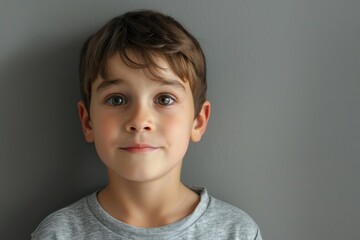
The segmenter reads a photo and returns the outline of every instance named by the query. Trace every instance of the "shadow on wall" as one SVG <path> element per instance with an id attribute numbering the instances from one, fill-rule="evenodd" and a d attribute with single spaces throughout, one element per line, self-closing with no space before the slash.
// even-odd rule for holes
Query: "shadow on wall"
<path id="1" fill-rule="evenodd" d="M 2 201 L 1 210 L 0 231 L 4 239 L 28 239 L 30 234 L 45 216 L 53 211 L 62 207 L 97 189 L 105 183 L 105 172 L 100 162 L 97 158 L 92 145 L 87 144 L 83 139 L 78 118 L 76 103 L 79 98 L 78 69 L 78 57 L 82 39 L 60 44 L 39 41 L 35 44 L 28 44 L 4 59 L 0 64 L 1 77 L 0 86 L 1 105 L 0 136 L 0 166 L 1 197 Z"/>

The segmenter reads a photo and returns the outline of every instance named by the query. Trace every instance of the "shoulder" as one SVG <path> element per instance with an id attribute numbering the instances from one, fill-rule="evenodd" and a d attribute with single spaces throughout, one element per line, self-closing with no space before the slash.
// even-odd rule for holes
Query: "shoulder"
<path id="1" fill-rule="evenodd" d="M 69 236 L 74 236 L 82 227 L 87 218 L 92 217 L 91 211 L 89 209 L 87 202 L 87 197 L 84 197 L 76 202 L 51 214 L 44 219 L 32 234 L 32 239 L 68 239 Z"/>
<path id="2" fill-rule="evenodd" d="M 211 216 L 224 220 L 226 222 L 233 222 L 242 224 L 249 227 L 253 227 L 257 228 L 257 225 L 253 219 L 244 211 L 226 202 L 220 200 L 213 197 L 210 197 L 210 201 L 208 209 Z"/>
<path id="3" fill-rule="evenodd" d="M 199 220 L 203 226 L 206 226 L 207 231 L 214 231 L 214 234 L 220 235 L 223 237 L 220 239 L 251 239 L 262 240 L 259 228 L 255 221 L 244 211 L 230 204 L 213 197 L 209 195 L 209 200 L 207 208 L 203 215 Z"/>

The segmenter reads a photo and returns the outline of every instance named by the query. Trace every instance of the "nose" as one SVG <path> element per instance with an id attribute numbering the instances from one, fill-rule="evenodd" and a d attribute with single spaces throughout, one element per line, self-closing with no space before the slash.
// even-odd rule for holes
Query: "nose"
<path id="1" fill-rule="evenodd" d="M 129 113 L 129 117 L 128 120 L 125 125 L 126 131 L 132 133 L 150 132 L 156 129 L 153 121 L 153 117 L 150 109 L 149 109 L 145 106 L 137 106 L 136 108 L 135 106 L 131 113 Z"/>

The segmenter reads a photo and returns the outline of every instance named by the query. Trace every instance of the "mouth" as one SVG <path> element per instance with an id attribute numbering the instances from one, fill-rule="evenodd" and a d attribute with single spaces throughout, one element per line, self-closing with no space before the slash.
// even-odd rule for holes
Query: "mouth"
<path id="1" fill-rule="evenodd" d="M 118 148 L 120 149 L 127 152 L 134 153 L 145 153 L 154 151 L 158 149 L 158 147 L 156 147 L 144 144 L 134 144 L 136 145 L 126 147 L 122 147 Z"/>

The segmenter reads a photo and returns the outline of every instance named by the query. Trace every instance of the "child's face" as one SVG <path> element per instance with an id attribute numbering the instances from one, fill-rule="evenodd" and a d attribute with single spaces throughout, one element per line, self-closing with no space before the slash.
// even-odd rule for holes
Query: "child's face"
<path id="1" fill-rule="evenodd" d="M 110 173 L 127 180 L 136 181 L 148 181 L 160 178 L 171 172 L 178 174 L 181 167 L 182 160 L 187 150 L 190 139 L 198 142 L 205 130 L 210 111 L 210 105 L 206 101 L 198 117 L 194 118 L 194 106 L 192 93 L 188 82 L 184 82 L 172 72 L 167 63 L 159 60 L 161 66 L 166 68 L 159 71 L 160 79 L 155 81 L 148 78 L 142 70 L 130 68 L 122 62 L 120 56 L 116 55 L 108 60 L 108 79 L 104 80 L 99 77 L 92 85 L 92 91 L 90 107 L 90 120 L 82 102 L 79 103 L 79 111 L 86 140 L 95 144 L 98 155 L 107 167 Z"/>

